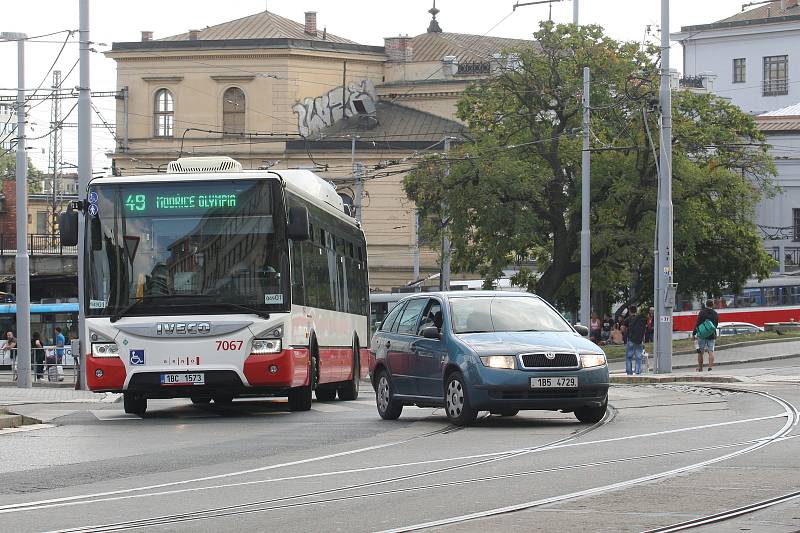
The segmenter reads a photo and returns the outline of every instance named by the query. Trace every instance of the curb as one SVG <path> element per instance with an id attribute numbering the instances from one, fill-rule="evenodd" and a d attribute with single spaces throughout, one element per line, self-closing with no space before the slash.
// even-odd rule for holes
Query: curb
<path id="1" fill-rule="evenodd" d="M 648 384 L 671 383 L 685 382 L 700 383 L 738 383 L 743 382 L 741 379 L 730 376 L 716 376 L 700 375 L 696 376 L 684 375 L 675 376 L 671 375 L 662 375 L 646 376 L 640 375 L 636 376 L 618 375 L 616 376 L 612 375 L 609 379 L 610 383 L 619 384 Z"/>

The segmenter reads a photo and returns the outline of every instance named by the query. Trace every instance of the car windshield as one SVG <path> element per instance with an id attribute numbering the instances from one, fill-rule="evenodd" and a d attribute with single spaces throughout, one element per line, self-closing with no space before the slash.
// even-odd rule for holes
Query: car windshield
<path id="1" fill-rule="evenodd" d="M 288 249 L 282 217 L 272 215 L 283 210 L 275 180 L 232 180 L 194 182 L 101 184 L 90 188 L 86 243 L 88 258 L 87 288 L 89 305 L 88 314 L 96 316 L 163 314 L 175 307 L 189 308 L 194 312 L 223 313 L 242 312 L 243 306 L 253 309 L 255 313 L 286 310 L 289 304 L 288 280 Z"/>
<path id="2" fill-rule="evenodd" d="M 464 297 L 452 298 L 450 303 L 454 332 L 463 334 L 470 333 L 495 332 L 519 332 L 528 331 L 551 332 L 573 332 L 567 321 L 540 298 L 530 297 L 521 297 L 499 296 L 497 297 Z"/>

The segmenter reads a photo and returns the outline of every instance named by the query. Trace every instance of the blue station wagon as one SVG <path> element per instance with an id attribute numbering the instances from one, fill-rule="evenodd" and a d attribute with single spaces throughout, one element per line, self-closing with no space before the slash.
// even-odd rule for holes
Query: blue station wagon
<path id="1" fill-rule="evenodd" d="M 398 419 L 405 405 L 425 407 L 444 407 L 448 418 L 457 425 L 468 425 L 475 421 L 479 410 L 503 416 L 514 416 L 521 410 L 557 410 L 574 413 L 580 422 L 594 423 L 602 419 L 606 414 L 609 379 L 606 357 L 599 347 L 580 334 L 546 300 L 532 294 L 494 291 L 460 291 L 412 295 L 399 302 L 381 325 L 371 341 L 371 373 L 379 416 L 385 419 Z"/>

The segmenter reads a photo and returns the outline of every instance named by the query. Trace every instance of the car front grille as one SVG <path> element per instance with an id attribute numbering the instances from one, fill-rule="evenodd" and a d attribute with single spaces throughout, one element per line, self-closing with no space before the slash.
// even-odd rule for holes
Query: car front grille
<path id="1" fill-rule="evenodd" d="M 574 353 L 530 353 L 522 355 L 522 363 L 525 368 L 574 368 L 578 367 L 578 356 Z M 551 359 L 548 355 L 552 357 Z"/>

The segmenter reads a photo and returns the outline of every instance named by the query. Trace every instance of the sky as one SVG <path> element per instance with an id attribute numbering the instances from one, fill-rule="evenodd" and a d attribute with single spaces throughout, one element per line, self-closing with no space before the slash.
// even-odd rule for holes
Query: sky
<path id="1" fill-rule="evenodd" d="M 139 41 L 141 30 L 153 31 L 156 38 L 182 33 L 192 28 L 202 28 L 249 15 L 266 9 L 299 22 L 304 21 L 304 11 L 317 11 L 318 28 L 363 44 L 382 45 L 384 37 L 424 33 L 430 20 L 431 0 L 406 0 L 399 2 L 379 0 L 167 0 L 90 0 L 90 36 L 96 52 L 91 54 L 91 87 L 93 91 L 116 91 L 115 63 L 102 54 L 114 42 Z M 550 11 L 546 4 L 513 9 L 515 0 L 437 0 L 438 19 L 443 31 L 514 38 L 531 38 L 540 21 L 548 19 Z M 660 26 L 661 0 L 580 0 L 580 23 L 601 25 L 612 38 L 642 42 L 648 25 L 654 33 Z M 0 32 L 21 32 L 34 36 L 78 28 L 79 0 L 27 0 L 20 9 L 5 9 L 0 20 Z M 26 88 L 51 87 L 51 64 L 65 75 L 78 59 L 77 33 L 68 40 L 60 57 L 55 60 L 68 34 L 61 33 L 26 43 Z M 709 23 L 740 12 L 743 0 L 671 0 L 671 33 L 683 26 Z M 17 85 L 17 45 L 13 42 L 0 42 L 0 95 L 14 95 Z M 93 129 L 93 165 L 95 173 L 107 173 L 111 163 L 105 154 L 115 146 L 109 132 Z M 46 102 L 31 111 L 27 135 L 33 137 L 46 134 L 50 128 L 50 103 Z M 30 141 L 29 157 L 36 167 L 47 171 L 48 139 Z M 68 127 L 64 132 L 63 162 L 77 165 L 77 129 Z M 557 22 L 571 22 L 573 15 L 572 0 L 563 0 L 552 5 L 552 19 Z M 104 119 L 114 124 L 114 98 L 97 98 L 94 102 Z M 681 71 L 681 46 L 673 42 L 671 61 Z M 75 68 L 62 87 L 77 87 L 79 68 Z M 61 105 L 65 114 L 77 100 L 64 100 Z M 65 122 L 78 122 L 76 109 Z M 98 116 L 93 115 L 93 122 L 100 123 Z M 656 32 L 650 38 L 658 39 Z"/>

